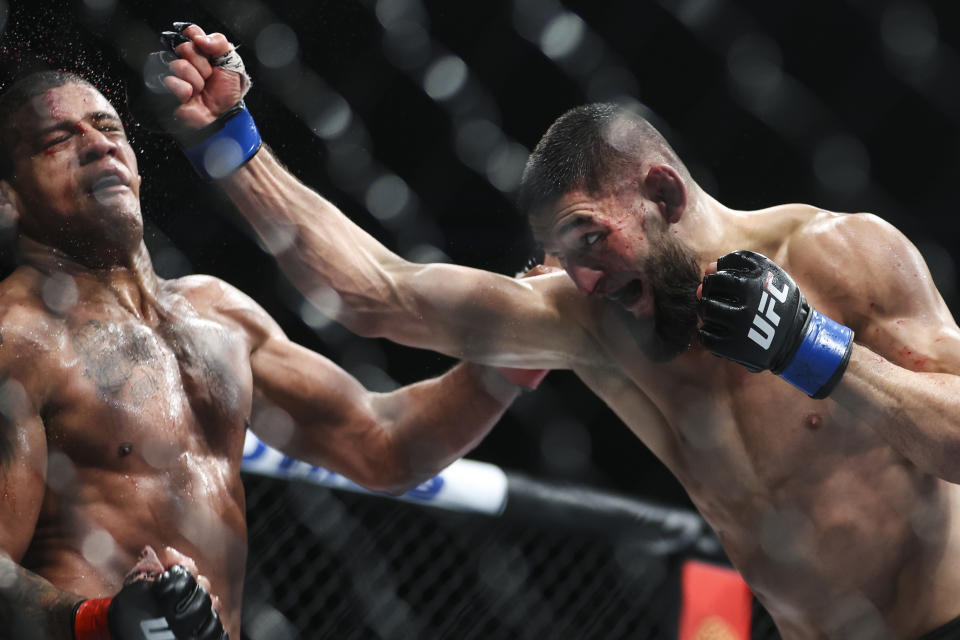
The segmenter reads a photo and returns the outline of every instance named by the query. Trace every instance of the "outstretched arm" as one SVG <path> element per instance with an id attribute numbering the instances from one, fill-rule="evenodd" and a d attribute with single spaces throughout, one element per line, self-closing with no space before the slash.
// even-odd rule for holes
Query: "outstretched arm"
<path id="1" fill-rule="evenodd" d="M 453 356 L 504 366 L 563 368 L 598 358 L 593 339 L 584 328 L 589 322 L 585 302 L 563 273 L 520 281 L 493 273 L 451 265 L 410 263 L 393 253 L 347 218 L 334 205 L 298 181 L 264 147 L 239 169 L 219 182 L 277 258 L 290 280 L 327 314 L 360 335 L 385 337 L 404 344 L 436 350 Z M 240 75 L 209 63 L 233 48 L 221 34 L 205 35 L 195 24 L 182 31 L 190 40 L 175 47 L 180 59 L 170 64 L 172 75 L 163 80 L 181 103 L 175 114 L 182 123 L 193 128 L 205 126 L 223 113 L 224 105 L 236 103 L 242 94 Z"/>
<path id="2" fill-rule="evenodd" d="M 261 439 L 290 456 L 327 468 L 372 489 L 399 493 L 431 477 L 476 446 L 519 393 L 520 388 L 493 369 L 469 363 L 459 364 L 442 376 L 402 387 L 389 393 L 372 392 L 330 360 L 290 341 L 278 326 L 255 302 L 223 282 L 214 281 L 222 293 L 203 297 L 218 301 L 216 311 L 249 336 L 256 400 L 251 428 Z"/>

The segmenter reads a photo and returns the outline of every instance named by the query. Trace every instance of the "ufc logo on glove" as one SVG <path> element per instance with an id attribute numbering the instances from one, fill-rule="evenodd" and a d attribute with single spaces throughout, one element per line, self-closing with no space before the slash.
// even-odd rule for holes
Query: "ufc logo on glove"
<path id="1" fill-rule="evenodd" d="M 699 342 L 711 352 L 739 363 L 754 372 L 770 370 L 814 398 L 825 398 L 838 382 L 848 363 L 853 343 L 853 330 L 825 316 L 809 305 L 792 278 L 778 265 L 761 254 L 750 251 L 740 250 L 721 257 L 717 263 L 717 272 L 705 276 L 702 283 L 699 313 L 703 323 L 698 332 Z"/>
<path id="2" fill-rule="evenodd" d="M 769 349 L 775 333 L 775 328 L 779 325 L 780 317 L 774 310 L 774 300 L 778 301 L 782 304 L 786 302 L 787 297 L 788 285 L 784 284 L 780 292 L 772 286 L 774 275 L 771 271 L 766 274 L 765 290 L 762 294 L 758 309 L 760 313 L 753 318 L 753 325 L 761 330 L 762 334 L 752 327 L 747 336 L 765 350 Z M 759 314 L 765 314 L 766 319 Z M 766 311 L 763 310 L 766 304 Z"/>

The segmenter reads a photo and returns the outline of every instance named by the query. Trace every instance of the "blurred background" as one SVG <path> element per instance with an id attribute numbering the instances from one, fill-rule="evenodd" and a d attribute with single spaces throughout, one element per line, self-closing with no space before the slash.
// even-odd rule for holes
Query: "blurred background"
<path id="1" fill-rule="evenodd" d="M 706 190 L 731 207 L 747 209 L 800 201 L 838 211 L 872 211 L 900 228 L 921 249 L 947 303 L 956 314 L 958 298 L 954 257 L 960 241 L 956 186 L 960 168 L 960 5 L 949 0 L 815 0 L 772 2 L 760 0 L 488 0 L 468 3 L 437 0 L 170 0 L 150 3 L 125 0 L 0 0 L 0 85 L 25 68 L 39 65 L 76 71 L 101 88 L 123 114 L 140 161 L 148 243 L 161 276 L 212 273 L 240 287 L 273 314 L 293 339 L 336 360 L 372 390 L 385 390 L 445 371 L 451 359 L 354 336 L 322 317 L 290 287 L 217 190 L 197 178 L 172 141 L 139 127 L 123 110 L 123 78 L 146 52 L 160 48 L 156 35 L 174 20 L 197 22 L 208 31 L 223 31 L 238 47 L 255 82 L 247 101 L 265 139 L 292 171 L 398 253 L 416 261 L 450 261 L 513 275 L 537 251 L 511 199 L 527 154 L 557 115 L 579 103 L 614 100 L 635 105 L 664 132 Z M 472 457 L 548 479 L 568 481 L 679 506 L 689 505 L 679 485 L 615 416 L 568 372 L 553 372 L 537 392 L 523 396 Z"/>

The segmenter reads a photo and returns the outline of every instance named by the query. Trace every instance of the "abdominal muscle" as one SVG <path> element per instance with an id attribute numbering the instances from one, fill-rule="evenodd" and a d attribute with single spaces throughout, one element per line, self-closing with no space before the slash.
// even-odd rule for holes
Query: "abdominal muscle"
<path id="1" fill-rule="evenodd" d="M 246 542 L 243 495 L 238 475 L 235 486 L 211 478 L 217 467 L 215 462 L 148 473 L 121 473 L 99 469 L 86 470 L 78 468 L 75 486 L 81 487 L 73 496 L 62 498 L 52 491 L 48 492 L 32 541 L 21 563 L 59 588 L 87 598 L 111 597 L 122 588 L 124 578 L 132 569 L 144 547 L 153 546 L 164 564 L 172 564 L 168 547 L 194 559 L 199 573 L 210 579 L 212 592 L 220 598 L 223 606 L 221 617 L 232 638 L 239 633 L 240 609 L 246 552 Z M 185 477 L 189 486 L 203 485 L 215 488 L 205 492 L 183 491 Z"/>
<path id="2" fill-rule="evenodd" d="M 952 518 L 960 501 L 960 487 L 921 473 L 886 444 L 874 430 L 831 401 L 813 401 L 770 373 L 756 374 L 695 349 L 668 364 L 652 367 L 627 349 L 621 349 L 623 368 L 578 370 L 580 377 L 602 397 L 678 478 L 703 516 L 717 533 L 729 557 L 774 618 L 786 640 L 847 636 L 853 632 L 877 639 L 915 637 L 960 615 L 960 561 L 960 531 Z"/>

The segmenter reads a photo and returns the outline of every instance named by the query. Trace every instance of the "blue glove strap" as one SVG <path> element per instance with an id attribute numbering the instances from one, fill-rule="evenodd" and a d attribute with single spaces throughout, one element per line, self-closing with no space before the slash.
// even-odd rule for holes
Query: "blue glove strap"
<path id="1" fill-rule="evenodd" d="M 792 384 L 814 398 L 825 398 L 840 378 L 848 363 L 853 341 L 853 330 L 830 319 L 811 308 L 810 317 L 805 335 L 792 360 L 779 375 Z"/>
<path id="2" fill-rule="evenodd" d="M 261 137 L 252 117 L 245 105 L 241 105 L 241 109 L 223 123 L 221 128 L 203 141 L 184 148 L 184 152 L 199 175 L 206 179 L 216 179 L 223 178 L 241 167 L 254 156 L 261 146 Z"/>

